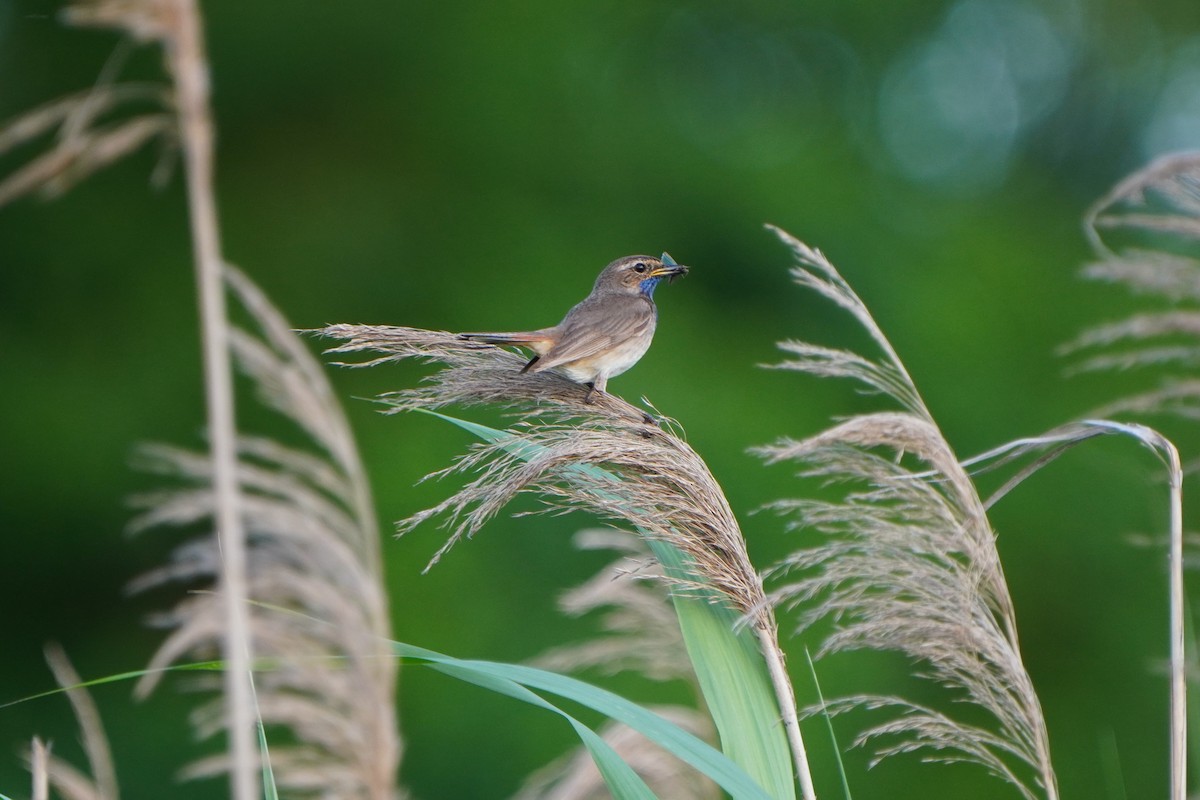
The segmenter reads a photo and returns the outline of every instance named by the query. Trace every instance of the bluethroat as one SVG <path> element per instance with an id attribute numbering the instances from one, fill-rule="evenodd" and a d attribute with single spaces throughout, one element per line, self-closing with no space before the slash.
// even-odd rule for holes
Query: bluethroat
<path id="1" fill-rule="evenodd" d="M 657 311 L 653 298 L 654 290 L 664 278 L 670 281 L 687 273 L 688 267 L 675 264 L 667 253 L 662 259 L 641 255 L 623 257 L 608 264 L 599 275 L 590 294 L 570 310 L 557 326 L 524 332 L 462 333 L 459 338 L 499 345 L 513 345 L 527 348 L 535 354 L 522 369 L 521 373 L 557 369 L 573 380 L 589 387 L 584 401 L 591 404 L 597 395 L 605 392 L 608 379 L 629 370 L 648 350 L 656 327 Z"/>

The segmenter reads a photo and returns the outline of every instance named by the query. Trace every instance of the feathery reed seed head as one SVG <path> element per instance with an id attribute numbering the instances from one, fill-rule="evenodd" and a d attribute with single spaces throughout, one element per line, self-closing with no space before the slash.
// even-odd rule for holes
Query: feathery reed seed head
<path id="1" fill-rule="evenodd" d="M 937 753 L 932 759 L 973 761 L 1010 783 L 1031 800 L 1038 785 L 1048 799 L 1057 796 L 1045 725 L 1037 697 L 1020 657 L 1013 608 L 984 506 L 971 479 L 938 428 L 902 362 L 860 298 L 824 255 L 776 229 L 798 259 L 792 277 L 849 312 L 871 337 L 881 353 L 877 358 L 797 341 L 780 344 L 791 357 L 777 367 L 828 377 L 849 377 L 900 406 L 900 410 L 859 414 L 801 441 L 789 439 L 756 450 L 768 463 L 797 462 L 802 474 L 844 487 L 838 500 L 784 499 L 771 506 L 794 519 L 793 527 L 821 538 L 784 558 L 771 573 L 770 602 L 787 607 L 800 606 L 799 632 L 810 631 L 816 622 L 826 619 L 833 627 L 820 646 L 819 655 L 859 649 L 898 651 L 926 667 L 925 675 L 989 713 L 993 724 L 966 724 L 936 710 L 891 697 L 865 695 L 838 699 L 824 708 L 836 713 L 852 708 L 890 709 L 893 719 L 865 730 L 858 742 L 888 740 L 876 757 L 918 750 Z"/>
<path id="2" fill-rule="evenodd" d="M 762 607 L 761 581 L 749 561 L 741 531 L 723 493 L 701 458 L 681 438 L 650 422 L 644 412 L 607 392 L 593 404 L 584 404 L 582 387 L 555 373 L 521 374 L 522 358 L 501 348 L 464 341 L 453 334 L 402 327 L 333 325 L 316 332 L 344 343 L 327 351 L 332 354 L 369 353 L 378 355 L 351 366 L 370 366 L 409 358 L 443 365 L 421 386 L 380 396 L 389 413 L 488 404 L 507 406 L 518 420 L 503 440 L 475 446 L 451 468 L 434 473 L 473 472 L 476 476 L 452 497 L 399 523 L 401 534 L 429 519 L 444 516 L 451 536 L 430 562 L 431 567 L 457 542 L 474 534 L 520 492 L 536 492 L 548 500 L 551 510 L 586 509 L 604 518 L 633 525 L 645 535 L 669 541 L 684 553 L 700 584 L 716 589 L 733 607 L 745 613 Z"/>

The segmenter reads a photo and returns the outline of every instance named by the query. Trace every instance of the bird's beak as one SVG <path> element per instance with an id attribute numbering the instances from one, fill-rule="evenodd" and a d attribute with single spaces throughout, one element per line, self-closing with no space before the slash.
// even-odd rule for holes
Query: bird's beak
<path id="1" fill-rule="evenodd" d="M 680 277 L 687 274 L 689 267 L 677 264 L 669 253 L 664 252 L 661 259 L 662 263 L 661 267 L 651 272 L 651 277 L 666 277 L 669 283 L 673 282 L 675 278 Z"/>
<path id="2" fill-rule="evenodd" d="M 669 282 L 676 278 L 687 274 L 689 267 L 676 264 L 664 265 L 651 271 L 649 276 L 654 278 L 667 277 Z"/>

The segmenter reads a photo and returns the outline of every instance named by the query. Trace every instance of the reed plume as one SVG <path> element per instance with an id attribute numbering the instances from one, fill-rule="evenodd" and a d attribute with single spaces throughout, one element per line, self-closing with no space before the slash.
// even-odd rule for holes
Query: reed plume
<path id="1" fill-rule="evenodd" d="M 438 361 L 446 366 L 421 387 L 383 394 L 379 399 L 389 413 L 439 409 L 449 405 L 499 404 L 514 410 L 519 420 L 508 432 L 528 446 L 520 452 L 507 443 L 477 445 L 451 468 L 433 474 L 478 471 L 478 475 L 452 497 L 399 523 L 401 534 L 432 518 L 444 516 L 451 535 L 429 562 L 431 568 L 458 542 L 473 535 L 520 492 L 535 492 L 555 510 L 586 508 L 604 518 L 631 524 L 662 540 L 669 541 L 685 553 L 695 574 L 739 611 L 748 612 L 761 606 L 761 582 L 749 563 L 739 526 L 721 489 L 698 454 L 669 430 L 670 420 L 654 425 L 643 411 L 610 394 L 594 404 L 585 404 L 580 386 L 554 373 L 521 374 L 522 358 L 494 346 L 473 344 L 448 333 L 397 327 L 335 325 L 321 329 L 320 334 L 346 342 L 328 352 L 335 354 L 374 352 L 385 354 L 360 364 L 364 366 L 410 358 Z M 619 477 L 618 483 L 608 474 L 579 468 L 596 465 Z M 769 624 L 769 616 L 759 615 L 758 624 Z"/>
<path id="2" fill-rule="evenodd" d="M 250 632 L 261 669 L 255 671 L 257 710 L 262 723 L 290 731 L 291 744 L 271 745 L 270 763 L 280 788 L 305 795 L 382 800 L 396 797 L 395 779 L 400 753 L 395 716 L 396 661 L 389 648 L 389 618 L 371 497 L 350 429 L 321 369 L 266 298 L 244 275 L 230 268 L 228 282 L 259 327 L 259 333 L 235 329 L 232 342 L 237 363 L 252 380 L 261 402 L 291 420 L 312 442 L 313 448 L 299 449 L 263 437 L 239 437 L 238 479 L 249 540 L 248 585 Z M 180 482 L 180 486 L 139 497 L 146 509 L 134 527 L 211 524 L 216 502 L 207 454 L 156 445 L 142 450 L 147 466 Z M 150 663 L 153 671 L 185 657 L 206 658 L 216 653 L 223 630 L 223 599 L 218 592 L 190 595 L 163 620 L 175 628 Z M 213 538 L 204 537 L 181 546 L 169 564 L 137 581 L 136 590 L 172 581 L 219 583 L 219 556 Z M 201 735 L 212 735 L 229 724 L 217 701 L 194 716 Z M 189 774 L 200 775 L 227 768 L 229 760 L 218 756 L 194 765 Z M 138 686 L 142 694 L 152 689 L 161 673 L 153 672 Z"/>
<path id="3" fill-rule="evenodd" d="M 1167 414 L 1191 420 L 1200 419 L 1200 379 L 1195 376 L 1200 357 L 1200 152 L 1185 152 L 1165 155 L 1119 182 L 1090 208 L 1085 218 L 1085 231 L 1097 258 L 1082 271 L 1086 278 L 1123 285 L 1136 295 L 1148 298 L 1156 307 L 1119 320 L 1092 326 L 1059 350 L 1077 360 L 1072 371 L 1141 370 L 1158 377 L 1158 386 L 1111 400 L 1093 413 L 1104 416 Z M 1171 522 L 1168 542 L 1170 618 L 1171 797 L 1180 800 L 1186 795 L 1187 737 L 1184 565 L 1181 486 L 1184 469 L 1174 445 L 1159 433 L 1140 425 L 1125 425 L 1139 434 L 1168 464 L 1171 493 Z"/>
<path id="4" fill-rule="evenodd" d="M 228 666 L 223 678 L 229 718 L 230 790 L 235 800 L 252 800 L 260 794 L 255 768 L 254 719 L 250 670 L 251 656 L 246 604 L 246 546 L 237 481 L 237 444 L 230 358 L 230 326 L 226 315 L 221 244 L 213 186 L 214 135 L 209 98 L 210 81 L 200 13 L 195 0 L 79 0 L 62 11 L 68 24 L 112 28 L 138 41 L 160 45 L 171 83 L 160 90 L 113 83 L 121 58 L 111 59 L 93 90 L 46 105 L 5 127 L 0 137 L 0 152 L 58 128 L 57 142 L 48 151 L 0 183 L 0 204 L 36 190 L 52 196 L 157 136 L 171 149 L 177 143 L 183 161 L 200 316 L 206 414 L 211 449 L 210 476 L 216 498 L 214 509 L 216 535 L 221 539 L 220 558 L 224 621 L 223 653 Z M 130 100 L 149 99 L 154 110 L 142 111 Z"/>
<path id="5" fill-rule="evenodd" d="M 371 496 L 351 433 L 323 373 L 279 313 L 248 278 L 221 262 L 211 187 L 211 131 L 198 11 L 189 0 L 101 1 L 71 5 L 65 16 L 76 24 L 111 26 L 164 47 L 173 84 L 117 84 L 114 58 L 93 89 L 42 106 L 0 130 L 0 153 L 54 131 L 58 134 L 49 150 L 0 182 L 0 204 L 34 191 L 53 196 L 157 135 L 168 149 L 177 143 L 185 154 L 204 326 L 211 454 L 158 445 L 140 451 L 145 466 L 180 480 L 180 487 L 144 495 L 136 530 L 161 524 L 210 525 L 217 534 L 181 545 L 168 564 L 135 582 L 135 590 L 173 581 L 210 584 L 211 592 L 190 596 L 161 620 L 175 627 L 151 663 L 155 671 L 185 656 L 225 657 L 225 695 L 194 715 L 202 735 L 228 730 L 231 754 L 202 761 L 191 774 L 231 769 L 233 796 L 243 800 L 257 795 L 259 755 L 252 739 L 255 716 L 289 743 L 272 749 L 269 757 L 279 787 L 304 795 L 393 799 L 400 752 L 394 701 L 396 663 L 388 645 L 389 624 Z M 106 754 L 99 749 L 95 716 L 86 697 L 72 691 L 96 776 L 92 782 L 35 744 L 33 762 L 40 769 L 37 785 L 55 786 L 66 796 L 116 798 L 116 782 Z M 292 421 L 316 447 L 296 449 L 264 437 L 235 436 L 231 376 L 226 374 L 230 350 L 257 387 L 260 400 Z M 257 325 L 258 333 L 232 328 L 225 313 L 226 281 Z M 250 652 L 271 668 L 258 674 L 257 694 L 250 694 Z M 63 659 L 51 658 L 59 683 L 79 683 L 72 673 Z M 144 678 L 138 691 L 148 693 L 162 673 Z M 242 534 L 245 525 L 252 539 L 248 554 Z"/>
<path id="6" fill-rule="evenodd" d="M 1200 419 L 1200 380 L 1194 374 L 1200 363 L 1200 171 L 1200 152 L 1164 156 L 1120 182 L 1092 207 L 1085 218 L 1085 229 L 1097 257 L 1082 272 L 1088 279 L 1119 284 L 1158 306 L 1123 319 L 1094 326 L 1060 349 L 1077 360 L 1072 369 L 1077 372 L 1142 368 L 1159 375 L 1159 386 L 1111 401 L 1094 412 L 1098 415 L 1171 413 L 1189 419 Z"/>
<path id="7" fill-rule="evenodd" d="M 750 561 L 740 528 L 721 488 L 700 456 L 672 431 L 674 422 L 658 419 L 608 393 L 593 404 L 584 403 L 584 388 L 553 372 L 522 374 L 523 358 L 497 347 L 469 342 L 451 333 L 389 326 L 330 325 L 316 333 L 343 342 L 327 352 L 339 355 L 367 353 L 373 355 L 353 366 L 370 366 L 410 359 L 442 365 L 422 386 L 384 394 L 379 399 L 388 413 L 490 404 L 507 407 L 515 418 L 504 440 L 476 445 L 453 465 L 433 476 L 470 472 L 476 475 L 448 499 L 397 524 L 401 534 L 430 519 L 441 517 L 451 534 L 429 563 L 430 568 L 461 540 L 472 536 L 519 493 L 537 493 L 550 511 L 585 510 L 605 519 L 632 526 L 647 538 L 671 543 L 683 556 L 690 578 L 671 578 L 676 590 L 714 591 L 718 600 L 746 617 L 757 636 L 772 679 L 804 797 L 814 796 L 791 688 L 785 673 L 773 611 L 763 591 L 761 578 Z"/>
<path id="8" fill-rule="evenodd" d="M 823 619 L 832 627 L 817 655 L 862 649 L 898 651 L 922 665 L 921 673 L 989 714 L 990 724 L 973 724 L 896 697 L 862 695 L 834 701 L 827 709 L 835 713 L 852 708 L 886 709 L 892 718 L 863 731 L 856 742 L 877 744 L 876 759 L 917 750 L 931 760 L 975 762 L 1013 785 L 1027 798 L 1058 797 L 1046 729 L 1038 697 L 1021 659 L 1015 615 L 984 505 L 971 479 L 949 446 L 892 346 L 859 297 L 824 255 L 780 230 L 773 230 L 797 257 L 792 278 L 849 312 L 871 337 L 882 354 L 878 358 L 793 340 L 779 344 L 791 357 L 777 367 L 828 377 L 849 377 L 900 408 L 855 416 L 805 440 L 784 439 L 756 451 L 769 462 L 799 462 L 802 475 L 847 488 L 838 500 L 786 499 L 771 506 L 792 519 L 791 527 L 820 536 L 818 543 L 794 551 L 773 569 L 772 604 L 801 608 L 797 633 L 809 632 Z"/>
<path id="9" fill-rule="evenodd" d="M 81 739 L 91 772 L 90 776 L 52 753 L 50 745 L 34 737 L 28 757 L 28 761 L 33 780 L 33 799 L 38 800 L 49 800 L 51 787 L 65 800 L 119 800 L 119 789 L 109 743 L 96 706 L 87 690 L 81 686 L 82 681 L 59 644 L 51 644 L 46 647 L 46 659 L 58 685 L 66 694 L 78 723 Z"/>

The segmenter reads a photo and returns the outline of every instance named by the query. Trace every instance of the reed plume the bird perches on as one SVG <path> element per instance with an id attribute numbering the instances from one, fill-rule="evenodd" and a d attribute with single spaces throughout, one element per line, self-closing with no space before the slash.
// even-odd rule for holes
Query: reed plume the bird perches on
<path id="1" fill-rule="evenodd" d="M 607 392 L 586 404 L 578 385 L 557 373 L 520 373 L 525 359 L 499 348 L 466 341 L 451 333 L 390 326 L 332 325 L 315 332 L 343 343 L 328 352 L 339 355 L 367 353 L 373 356 L 352 366 L 366 366 L 411 359 L 442 365 L 422 386 L 381 395 L 389 413 L 491 404 L 507 407 L 518 419 L 506 432 L 510 440 L 476 445 L 452 467 L 433 475 L 472 471 L 476 475 L 450 498 L 398 524 L 401 534 L 431 518 L 443 516 L 451 535 L 430 561 L 430 567 L 464 537 L 470 537 L 520 492 L 536 492 L 554 509 L 585 509 L 603 518 L 631 525 L 645 536 L 670 543 L 682 554 L 691 578 L 670 579 L 678 590 L 715 591 L 719 600 L 746 617 L 756 636 L 770 674 L 804 797 L 814 797 L 790 683 L 786 678 L 774 615 L 763 590 L 761 578 L 750 561 L 740 527 L 720 487 L 699 455 L 670 429 L 670 421 L 648 425 L 646 413 Z"/>
<path id="2" fill-rule="evenodd" d="M 369 352 L 380 354 L 356 367 L 413 358 L 444 365 L 423 386 L 381 395 L 389 413 L 488 404 L 509 407 L 520 420 L 508 431 L 535 448 L 527 459 L 513 453 L 510 445 L 478 444 L 449 471 L 479 470 L 479 474 L 454 496 L 398 524 L 401 533 L 428 519 L 446 514 L 451 536 L 430 561 L 430 567 L 464 537 L 469 537 L 520 492 L 537 492 L 562 508 L 586 508 L 604 517 L 632 524 L 674 545 L 687 556 L 696 575 L 742 614 L 761 607 L 761 580 L 750 565 L 740 528 L 722 491 L 700 457 L 684 441 L 663 427 L 647 424 L 645 412 L 612 395 L 601 395 L 594 404 L 584 404 L 578 385 L 554 373 L 520 374 L 523 358 L 498 348 L 464 341 L 454 334 L 401 327 L 334 325 L 320 330 L 321 335 L 346 342 L 328 351 L 334 354 Z M 619 492 L 608 477 L 575 469 L 581 465 L 599 465 L 620 478 Z M 754 624 L 770 625 L 770 617 L 759 614 Z"/>

